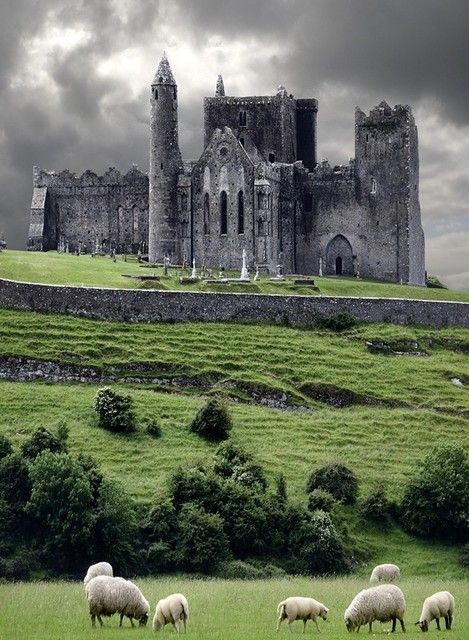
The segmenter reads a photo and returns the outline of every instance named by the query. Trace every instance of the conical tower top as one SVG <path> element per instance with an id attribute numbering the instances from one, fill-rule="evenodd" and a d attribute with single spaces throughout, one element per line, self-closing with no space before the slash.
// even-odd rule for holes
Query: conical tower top
<path id="1" fill-rule="evenodd" d="M 164 51 L 160 62 L 155 75 L 152 85 L 162 84 L 169 85 L 176 85 L 176 82 L 168 61 L 166 54 Z"/>
<path id="2" fill-rule="evenodd" d="M 221 74 L 219 74 L 217 80 L 215 95 L 217 97 L 223 97 L 225 96 L 225 92 L 223 79 Z"/>

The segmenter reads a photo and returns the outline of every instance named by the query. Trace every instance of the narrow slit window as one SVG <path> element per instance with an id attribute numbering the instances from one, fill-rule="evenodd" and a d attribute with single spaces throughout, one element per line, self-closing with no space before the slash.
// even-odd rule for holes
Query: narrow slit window
<path id="1" fill-rule="evenodd" d="M 220 235 L 227 235 L 227 195 L 225 191 L 222 191 L 220 195 Z"/>
<path id="2" fill-rule="evenodd" d="M 205 192 L 204 201 L 204 234 L 207 235 L 209 234 L 209 225 L 210 211 L 210 207 L 209 194 Z"/>
<path id="3" fill-rule="evenodd" d="M 242 126 L 246 126 L 247 119 L 246 116 L 246 111 L 240 111 L 239 116 L 239 125 Z"/>
<path id="4" fill-rule="evenodd" d="M 238 196 L 238 234 L 244 234 L 244 196 L 243 191 L 239 191 Z"/>

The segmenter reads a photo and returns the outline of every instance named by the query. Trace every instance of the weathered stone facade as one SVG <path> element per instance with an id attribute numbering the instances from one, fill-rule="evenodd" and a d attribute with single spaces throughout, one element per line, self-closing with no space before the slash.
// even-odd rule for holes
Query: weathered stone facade
<path id="1" fill-rule="evenodd" d="M 275 272 L 279 263 L 287 273 L 346 275 L 424 285 L 425 281 L 424 243 L 418 195 L 418 138 L 410 106 L 389 107 L 384 101 L 367 115 L 357 108 L 355 116 L 355 157 L 349 164 L 332 167 L 327 161 L 316 163 L 318 101 L 312 98 L 296 99 L 281 86 L 274 96 L 226 97 L 223 79 L 219 76 L 214 97 L 204 98 L 204 151 L 197 161 L 182 161 L 178 143 L 177 85 L 164 55 L 151 86 L 150 179 L 135 169 L 122 177 L 113 169 L 100 178 L 90 171 L 77 178 L 68 172 L 48 173 L 35 169 L 29 245 L 31 249 L 75 248 L 79 245 L 126 251 L 149 251 L 150 262 L 161 261 L 166 254 L 174 264 L 194 259 L 207 267 L 240 268 L 242 250 L 246 250 L 249 263 Z"/>

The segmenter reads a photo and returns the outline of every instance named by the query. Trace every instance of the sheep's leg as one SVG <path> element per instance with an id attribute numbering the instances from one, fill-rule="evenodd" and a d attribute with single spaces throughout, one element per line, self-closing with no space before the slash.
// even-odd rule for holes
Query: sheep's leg
<path id="1" fill-rule="evenodd" d="M 451 629 L 452 623 L 452 615 L 449 611 L 447 614 L 447 617 L 445 618 L 446 624 L 446 629 L 449 630 Z"/>
<path id="2" fill-rule="evenodd" d="M 184 633 L 188 632 L 187 631 L 186 626 L 187 621 L 186 620 L 186 616 L 187 615 L 183 614 L 182 619 L 184 629 Z"/>
<path id="3" fill-rule="evenodd" d="M 181 623 L 180 619 L 176 621 L 175 622 L 176 633 L 180 633 L 181 627 Z"/>
<path id="4" fill-rule="evenodd" d="M 119 627 L 122 627 L 123 625 L 123 620 L 124 614 L 122 613 L 120 613 L 120 618 Z"/>
<path id="5" fill-rule="evenodd" d="M 129 619 L 131 623 L 132 628 L 133 627 L 135 626 L 133 622 L 133 618 L 130 616 L 129 615 Z"/>
<path id="6" fill-rule="evenodd" d="M 402 632 L 406 633 L 406 630 L 403 618 L 401 618 L 400 621 Z"/>
<path id="7" fill-rule="evenodd" d="M 96 616 L 94 614 L 90 614 L 92 627 L 95 627 L 96 625 Z"/>
<path id="8" fill-rule="evenodd" d="M 303 633 L 305 633 L 306 627 L 307 619 L 304 619 L 303 622 Z"/>
<path id="9" fill-rule="evenodd" d="M 99 622 L 101 627 L 103 626 L 103 621 L 100 615 L 98 613 L 97 618 Z"/>
<path id="10" fill-rule="evenodd" d="M 288 625 L 290 633 L 293 633 L 291 625 L 292 621 L 290 620 L 288 620 Z"/>
<path id="11" fill-rule="evenodd" d="M 317 631 L 320 632 L 319 626 L 318 623 L 317 618 L 314 618 L 314 621 L 316 625 Z"/>
<path id="12" fill-rule="evenodd" d="M 370 621 L 369 624 L 369 633 L 372 633 L 372 621 Z"/>
<path id="13" fill-rule="evenodd" d="M 393 617 L 392 620 L 392 627 L 391 632 L 394 633 L 396 629 L 396 617 Z"/>
<path id="14" fill-rule="evenodd" d="M 440 625 L 439 618 L 437 618 L 435 619 L 438 631 L 440 631 L 441 630 Z"/>
<path id="15" fill-rule="evenodd" d="M 282 622 L 285 618 L 283 616 L 283 612 L 279 615 L 276 631 L 278 632 L 280 628 L 280 626 Z"/>

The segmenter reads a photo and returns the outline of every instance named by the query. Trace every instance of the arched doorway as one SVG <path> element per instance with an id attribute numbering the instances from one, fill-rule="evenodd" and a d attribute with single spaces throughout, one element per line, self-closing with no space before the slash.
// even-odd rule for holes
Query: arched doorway
<path id="1" fill-rule="evenodd" d="M 338 275 L 353 276 L 354 274 L 353 255 L 351 244 L 343 235 L 339 234 L 332 239 L 327 246 L 326 253 L 326 264 L 325 275 Z"/>

